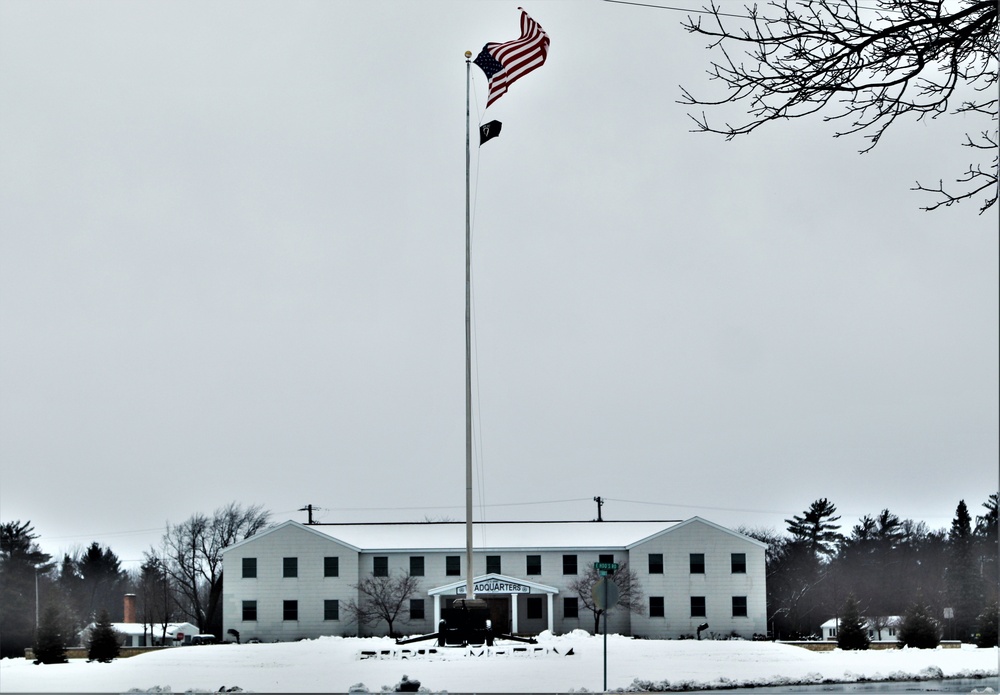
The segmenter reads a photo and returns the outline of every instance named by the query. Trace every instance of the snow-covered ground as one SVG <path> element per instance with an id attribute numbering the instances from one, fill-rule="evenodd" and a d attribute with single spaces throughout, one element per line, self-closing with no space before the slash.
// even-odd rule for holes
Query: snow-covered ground
<path id="1" fill-rule="evenodd" d="M 580 631 L 561 636 L 541 635 L 538 645 L 508 645 L 477 649 L 437 648 L 432 641 L 399 647 L 391 639 L 330 637 L 293 643 L 226 645 L 174 648 L 103 664 L 74 660 L 67 664 L 36 666 L 24 659 L 0 661 L 0 693 L 61 692 L 195 691 L 212 692 L 236 686 L 247 692 L 338 692 L 391 689 L 406 675 L 434 692 L 534 692 L 601 691 L 603 687 L 603 639 Z M 608 690 L 645 690 L 714 688 L 832 682 L 893 681 L 967 677 L 984 678 L 981 686 L 997 691 L 999 649 L 978 649 L 969 645 L 959 649 L 812 652 L 799 647 L 765 642 L 636 640 L 616 635 L 608 636 Z"/>

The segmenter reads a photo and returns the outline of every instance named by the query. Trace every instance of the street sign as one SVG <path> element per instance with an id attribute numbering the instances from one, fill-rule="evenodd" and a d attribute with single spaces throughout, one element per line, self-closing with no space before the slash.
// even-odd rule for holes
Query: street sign
<path id="1" fill-rule="evenodd" d="M 594 562 L 594 569 L 598 571 L 601 576 L 606 576 L 609 572 L 613 572 L 619 570 L 619 564 L 614 562 Z"/>
<path id="2" fill-rule="evenodd" d="M 601 577 L 594 585 L 591 593 L 596 607 L 600 610 L 609 611 L 618 603 L 620 596 L 620 590 L 617 584 L 613 581 L 605 577 Z"/>

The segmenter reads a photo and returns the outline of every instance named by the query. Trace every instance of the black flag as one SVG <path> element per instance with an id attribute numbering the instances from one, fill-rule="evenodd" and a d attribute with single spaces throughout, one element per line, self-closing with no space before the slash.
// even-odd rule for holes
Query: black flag
<path id="1" fill-rule="evenodd" d="M 495 137 L 498 137 L 501 131 L 502 123 L 498 121 L 494 120 L 480 126 L 480 145 Z"/>

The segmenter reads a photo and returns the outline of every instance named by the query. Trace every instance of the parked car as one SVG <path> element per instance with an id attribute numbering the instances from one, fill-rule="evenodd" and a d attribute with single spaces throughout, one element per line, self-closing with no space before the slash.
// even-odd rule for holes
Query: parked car
<path id="1" fill-rule="evenodd" d="M 245 641 L 246 644 L 258 644 L 263 643 L 261 639 L 254 637 L 252 637 Z"/>
<path id="2" fill-rule="evenodd" d="M 198 645 L 211 644 L 215 642 L 216 640 L 215 636 L 211 634 L 200 634 L 192 637 L 191 640 L 191 645 Z"/>

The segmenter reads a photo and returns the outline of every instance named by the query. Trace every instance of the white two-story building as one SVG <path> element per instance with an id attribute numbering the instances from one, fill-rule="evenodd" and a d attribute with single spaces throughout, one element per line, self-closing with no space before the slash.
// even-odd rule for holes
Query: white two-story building
<path id="1" fill-rule="evenodd" d="M 702 635 L 751 637 L 765 634 L 765 544 L 700 518 L 683 521 L 499 522 L 474 523 L 474 593 L 489 602 L 495 631 L 529 636 L 547 630 L 557 634 L 577 629 L 593 630 L 594 618 L 572 586 L 597 562 L 626 563 L 639 580 L 639 612 L 616 609 L 609 613 L 609 632 L 651 638 L 677 638 L 696 635 L 700 626 L 709 625 Z M 288 520 L 224 550 L 223 634 L 234 628 L 247 640 L 282 641 L 330 635 L 386 634 L 386 622 L 367 627 L 352 622 L 347 605 L 359 601 L 358 584 L 364 577 L 409 575 L 419 579 L 419 589 L 408 599 L 393 629 L 410 635 L 435 632 L 442 609 L 465 593 L 465 524 L 461 522 L 308 525 Z"/>

